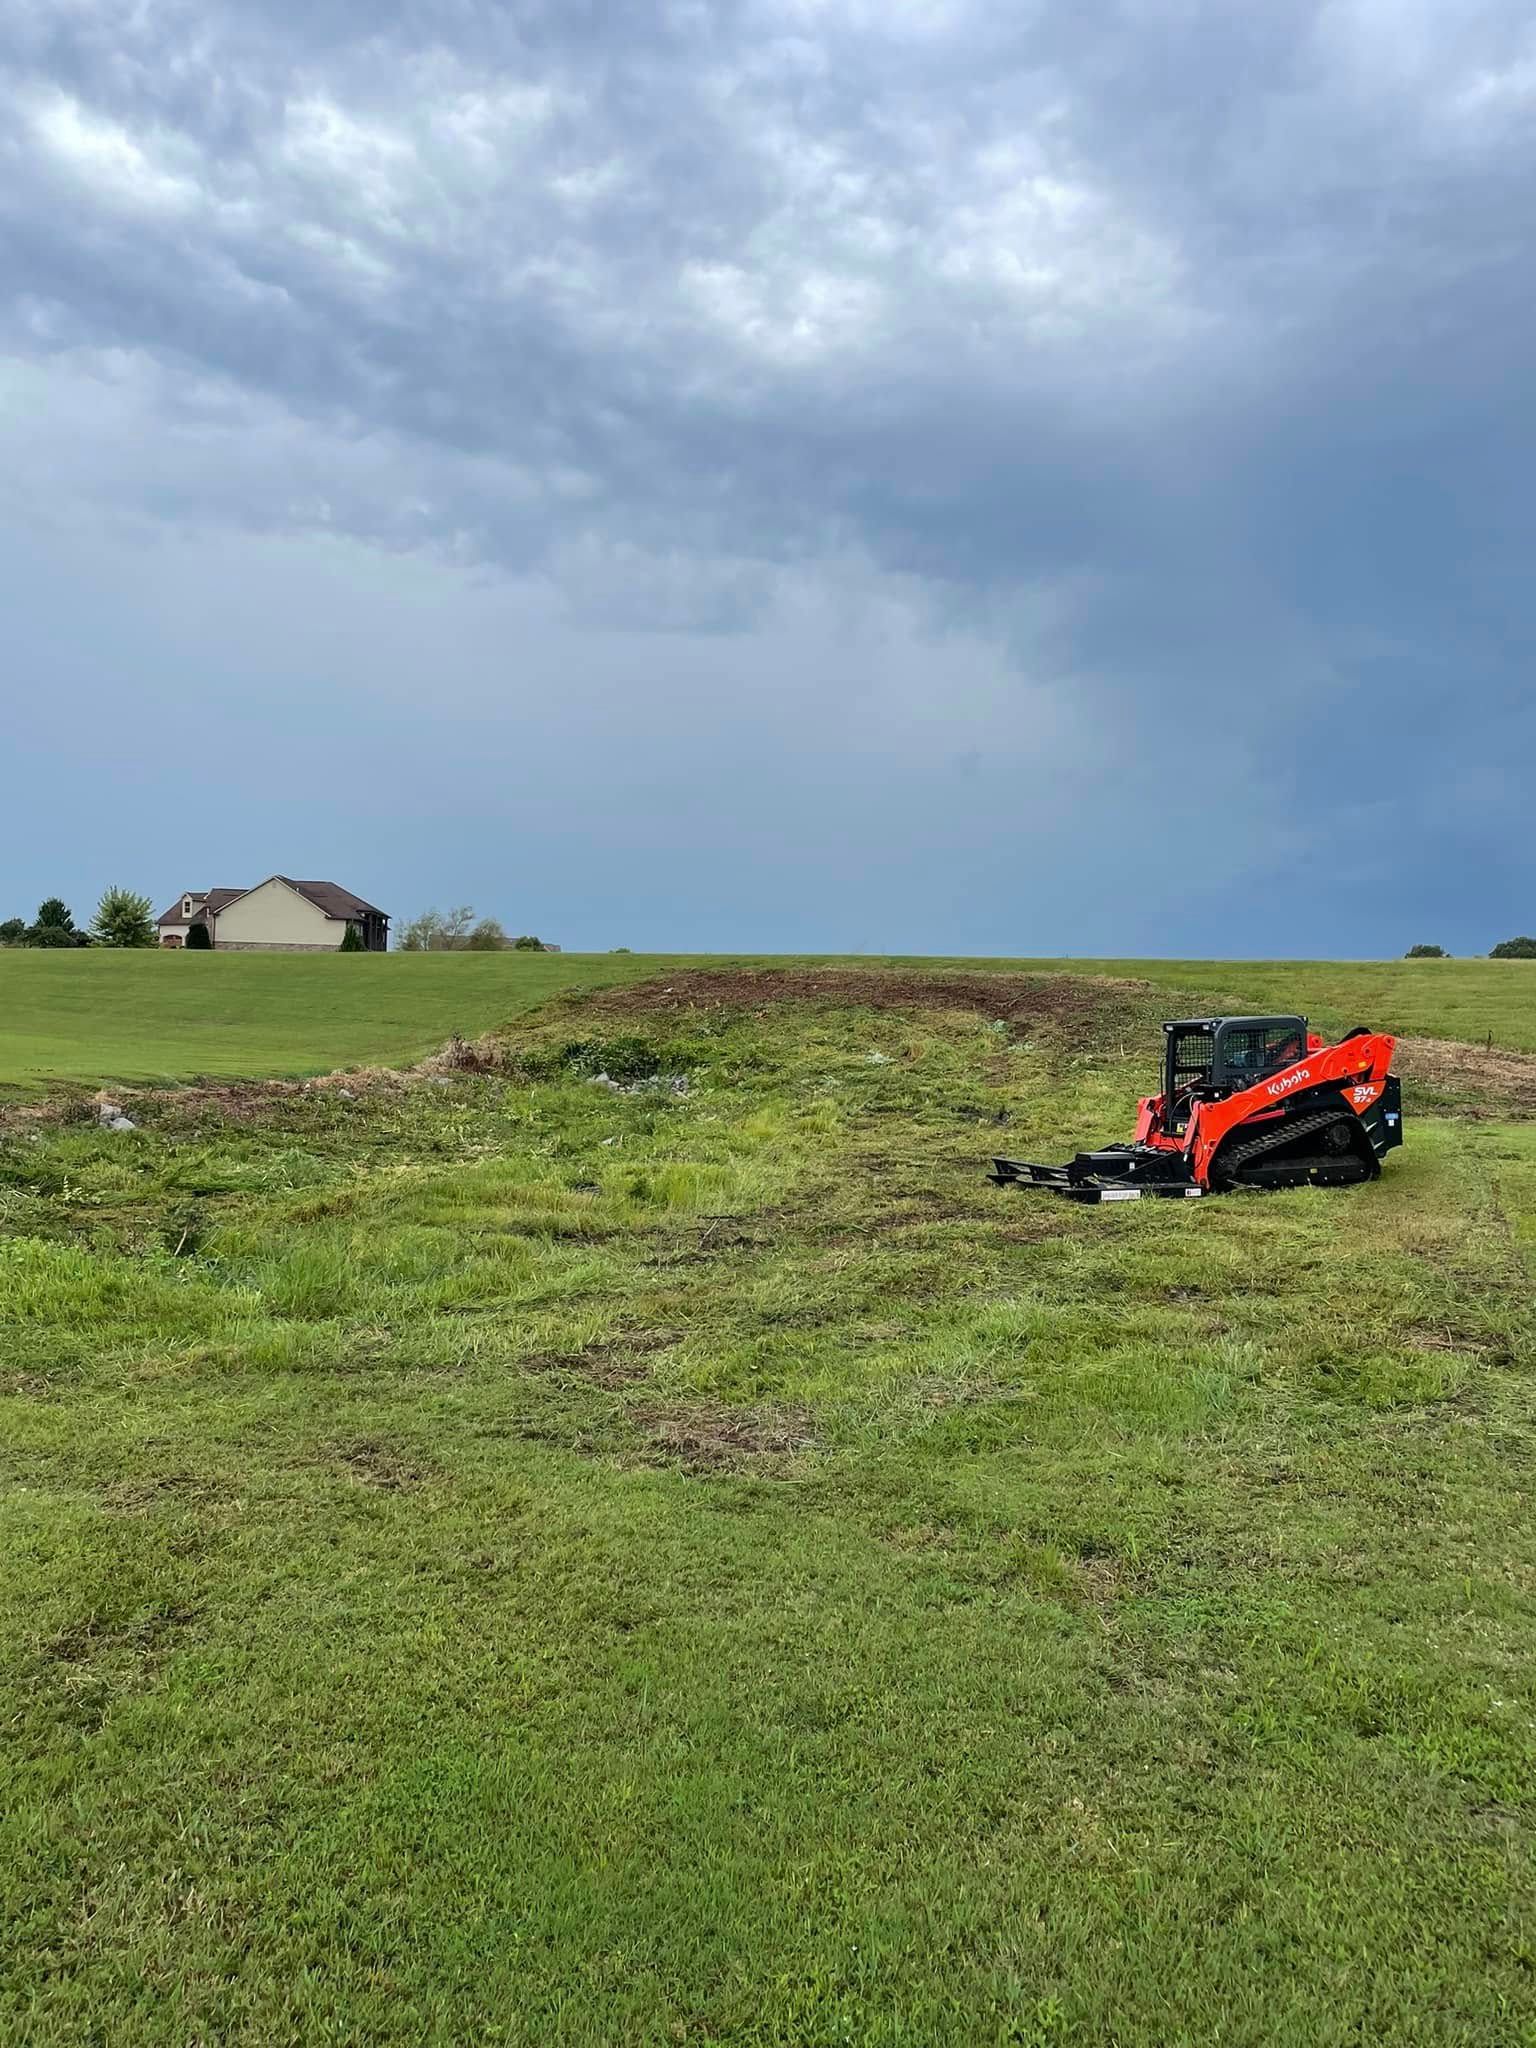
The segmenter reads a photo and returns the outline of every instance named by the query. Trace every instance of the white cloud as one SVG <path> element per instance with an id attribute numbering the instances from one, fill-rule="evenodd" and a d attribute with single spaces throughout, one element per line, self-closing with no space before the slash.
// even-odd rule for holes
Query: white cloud
<path id="1" fill-rule="evenodd" d="M 88 189 L 93 200 L 111 210 L 142 210 L 155 213 L 183 213 L 195 207 L 201 197 L 197 182 L 156 158 L 163 141 L 147 136 L 142 143 L 120 125 L 82 106 L 71 96 L 60 94 L 42 98 L 31 110 L 30 125 L 37 140 L 52 159 Z"/>

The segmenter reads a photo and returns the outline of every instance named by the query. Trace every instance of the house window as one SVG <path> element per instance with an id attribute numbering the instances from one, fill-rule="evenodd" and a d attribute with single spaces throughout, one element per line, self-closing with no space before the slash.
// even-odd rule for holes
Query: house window
<path id="1" fill-rule="evenodd" d="M 183 897 L 183 917 L 191 917 L 193 905 L 191 895 Z"/>

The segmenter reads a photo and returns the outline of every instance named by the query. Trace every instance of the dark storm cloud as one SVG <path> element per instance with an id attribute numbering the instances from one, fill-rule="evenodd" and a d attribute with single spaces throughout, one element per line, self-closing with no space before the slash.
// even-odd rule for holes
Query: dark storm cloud
<path id="1" fill-rule="evenodd" d="M 20 6 L 0 6 L 0 204 L 13 473 L 37 464 L 55 517 L 102 505 L 184 531 L 320 538 L 530 579 L 560 595 L 564 623 L 814 644 L 846 599 L 877 641 L 893 605 L 913 665 L 888 701 L 843 678 L 852 765 L 875 724 L 899 734 L 919 674 L 956 728 L 943 752 L 1111 792 L 1119 816 L 1204 786 L 1240 875 L 1283 842 L 1294 873 L 1388 872 L 1423 899 L 1493 854 L 1513 815 L 1487 754 L 1530 745 L 1523 516 L 1534 433 L 1528 389 L 1536 47 L 1522 8 L 1348 0 L 1285 11 L 1173 0 L 1008 9 L 971 0 L 742 0 L 739 5 L 434 7 Z M 967 777 L 930 797 L 964 837 Z M 746 644 L 731 657 L 740 698 L 756 687 Z M 960 656 L 971 640 L 995 650 L 995 673 Z"/>

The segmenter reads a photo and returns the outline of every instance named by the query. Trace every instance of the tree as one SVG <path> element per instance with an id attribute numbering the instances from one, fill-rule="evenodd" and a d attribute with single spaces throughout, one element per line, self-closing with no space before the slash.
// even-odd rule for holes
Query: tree
<path id="1" fill-rule="evenodd" d="M 345 934 L 337 950 L 343 953 L 358 953 L 366 950 L 357 926 L 349 922 L 346 928 Z"/>
<path id="2" fill-rule="evenodd" d="M 474 922 L 473 908 L 467 905 L 461 905 L 444 912 L 429 908 L 401 927 L 397 939 L 397 950 L 410 951 L 460 950 L 464 948 Z"/>
<path id="3" fill-rule="evenodd" d="M 24 920 L 19 917 L 13 917 L 0 922 L 0 945 L 14 946 L 20 944 L 24 941 L 27 927 Z"/>
<path id="4" fill-rule="evenodd" d="M 464 942 L 465 949 L 479 951 L 504 950 L 510 945 L 501 923 L 493 918 L 484 918 L 476 924 Z"/>
<path id="5" fill-rule="evenodd" d="M 1529 936 L 1518 936 L 1499 943 L 1491 949 L 1490 958 L 1499 959 L 1515 959 L 1536 958 L 1536 939 Z"/>
<path id="6" fill-rule="evenodd" d="M 1417 944 L 1410 947 L 1404 957 L 1409 959 L 1448 958 L 1443 947 L 1433 944 Z"/>
<path id="7" fill-rule="evenodd" d="M 157 943 L 150 898 L 125 888 L 113 886 L 105 890 L 98 904 L 92 926 L 94 937 L 102 945 L 123 948 L 150 948 Z"/>
<path id="8" fill-rule="evenodd" d="M 546 949 L 543 941 L 534 935 L 521 935 L 513 943 L 515 950 L 529 950 L 542 951 Z"/>
<path id="9" fill-rule="evenodd" d="M 213 946 L 209 928 L 205 921 L 190 922 L 184 944 L 186 950 L 212 950 Z"/>
<path id="10" fill-rule="evenodd" d="M 70 910 L 61 898 L 51 896 L 40 904 L 33 925 L 27 930 L 25 942 L 30 947 L 56 948 L 83 946 L 90 943 L 90 934 L 77 930 Z"/>

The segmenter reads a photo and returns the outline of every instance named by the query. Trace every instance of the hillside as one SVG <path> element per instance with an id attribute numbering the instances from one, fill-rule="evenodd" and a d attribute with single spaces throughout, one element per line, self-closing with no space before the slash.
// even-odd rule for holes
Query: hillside
<path id="1" fill-rule="evenodd" d="M 67 1084 L 306 1075 L 354 1064 L 405 1064 L 440 1046 L 453 1032 L 470 1038 L 503 1026 L 553 995 L 651 977 L 669 965 L 661 956 L 496 954 L 304 956 L 84 952 L 72 954 L 0 950 L 0 1092 Z M 1145 981 L 1167 1004 L 1286 1010 L 1299 1005 L 1326 1029 L 1366 1021 L 1377 1027 L 1536 1052 L 1536 963 L 1475 961 L 1388 963 L 1029 960 L 1009 962 L 921 959 L 882 962 L 920 973 L 992 970 L 1108 975 Z"/>
<path id="2" fill-rule="evenodd" d="M 131 1097 L 135 1132 L 38 1111 L 0 1126 L 0 2036 L 37 2047 L 335 2042 L 1012 2048 L 1521 2043 L 1536 2026 L 1536 1528 L 1530 1515 L 1536 1127 L 1485 1095 L 1451 1116 L 1410 1109 L 1407 1144 L 1372 1186 L 1089 1211 L 988 1185 L 990 1149 L 1051 1156 L 1123 1128 L 1163 995 L 1073 974 L 680 971 L 535 1010 L 523 968 L 561 978 L 582 962 L 383 962 L 373 987 L 459 993 L 436 1014 L 390 1010 L 399 1037 L 473 1023 L 464 994 L 520 1012 L 500 1064 L 485 1073 L 162 1091 Z M 592 1074 L 686 1075 L 687 1092 L 611 1093 Z M 339 960 L 294 982 L 357 992 Z M 238 960 L 225 988 L 277 986 Z"/>

